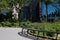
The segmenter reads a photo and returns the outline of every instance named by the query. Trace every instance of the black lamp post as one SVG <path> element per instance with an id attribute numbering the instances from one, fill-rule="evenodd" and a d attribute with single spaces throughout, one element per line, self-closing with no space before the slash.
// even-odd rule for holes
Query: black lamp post
<path id="1" fill-rule="evenodd" d="M 20 25 L 20 14 L 22 11 L 21 10 L 23 6 L 22 4 L 19 8 L 19 4 L 17 4 L 17 8 L 18 16 L 19 27 Z"/>
<path id="2" fill-rule="evenodd" d="M 20 25 L 20 17 L 21 9 L 19 8 L 19 4 L 17 2 L 16 9 L 18 13 L 18 17 L 17 22 L 19 22 L 19 27 Z"/>
<path id="3" fill-rule="evenodd" d="M 20 25 L 20 17 L 21 9 L 19 9 L 18 19 L 19 23 L 19 27 Z"/>

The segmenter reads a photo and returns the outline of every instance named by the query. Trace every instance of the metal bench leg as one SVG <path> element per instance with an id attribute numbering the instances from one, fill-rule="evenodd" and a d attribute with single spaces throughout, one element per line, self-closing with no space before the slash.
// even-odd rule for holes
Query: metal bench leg
<path id="1" fill-rule="evenodd" d="M 23 27 L 22 29 L 22 35 L 23 33 Z"/>
<path id="2" fill-rule="evenodd" d="M 29 29 L 28 31 L 27 29 L 27 33 L 26 36 L 28 36 Z"/>
<path id="3" fill-rule="evenodd" d="M 37 39 L 38 40 L 39 40 L 38 35 L 39 35 L 39 31 L 38 30 Z"/>
<path id="4" fill-rule="evenodd" d="M 58 33 L 56 36 L 56 40 L 58 40 Z"/>

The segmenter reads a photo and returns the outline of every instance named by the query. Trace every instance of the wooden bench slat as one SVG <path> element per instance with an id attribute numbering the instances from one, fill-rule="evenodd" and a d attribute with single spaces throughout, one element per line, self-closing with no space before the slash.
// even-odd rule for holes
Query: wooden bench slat
<path id="1" fill-rule="evenodd" d="M 43 38 L 47 38 L 47 37 L 43 36 L 39 36 L 39 32 L 37 35 L 34 35 L 34 33 L 31 33 L 33 34 L 29 33 L 29 30 L 40 32 L 44 32 L 51 33 L 57 34 L 56 39 L 57 40 L 58 36 L 59 33 L 60 35 L 60 32 L 52 31 L 46 30 L 42 30 L 31 28 L 24 28 L 27 29 L 28 34 L 33 35 L 31 36 L 35 36 Z M 48 38 L 49 39 L 53 39 L 56 40 L 54 38 L 48 37 Z"/>
<path id="2" fill-rule="evenodd" d="M 28 30 L 32 30 L 42 32 L 47 32 L 51 33 L 60 34 L 60 32 L 52 31 L 44 30 L 40 30 L 36 29 L 28 28 Z"/>

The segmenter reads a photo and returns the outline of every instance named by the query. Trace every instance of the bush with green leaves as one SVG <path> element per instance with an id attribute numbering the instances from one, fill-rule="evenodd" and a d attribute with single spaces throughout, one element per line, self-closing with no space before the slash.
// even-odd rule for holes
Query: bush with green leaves
<path id="1" fill-rule="evenodd" d="M 2 27 L 3 26 L 6 26 L 11 27 L 12 26 L 10 22 L 1 22 Z"/>
<path id="2" fill-rule="evenodd" d="M 0 22 L 0 26 L 5 27 L 18 27 L 20 25 L 18 23 L 6 21 L 4 22 Z"/>

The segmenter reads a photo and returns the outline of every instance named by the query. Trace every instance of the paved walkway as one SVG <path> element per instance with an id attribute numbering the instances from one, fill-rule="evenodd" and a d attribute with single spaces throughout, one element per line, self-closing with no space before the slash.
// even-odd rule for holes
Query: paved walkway
<path id="1" fill-rule="evenodd" d="M 33 40 L 19 35 L 18 36 L 18 32 L 21 32 L 21 28 L 0 28 L 0 40 Z"/>

